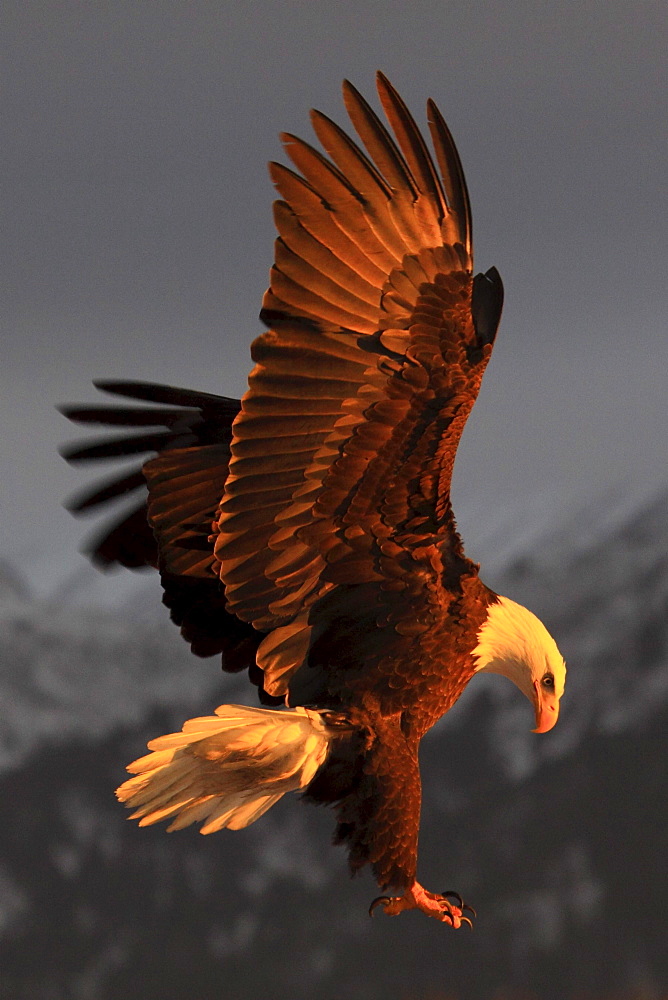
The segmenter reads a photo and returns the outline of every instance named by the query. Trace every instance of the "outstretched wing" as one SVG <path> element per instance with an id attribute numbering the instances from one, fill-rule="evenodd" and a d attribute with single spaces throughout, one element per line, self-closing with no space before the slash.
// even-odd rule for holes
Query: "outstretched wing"
<path id="1" fill-rule="evenodd" d="M 463 172 L 453 140 L 435 104 L 428 102 L 429 124 L 440 174 L 407 108 L 384 76 L 378 75 L 378 92 L 395 140 L 354 87 L 344 83 L 345 104 L 368 156 L 338 126 L 317 111 L 312 114 L 313 127 L 330 160 L 294 136 L 284 136 L 287 151 L 300 174 L 274 163 L 270 171 L 283 200 L 276 202 L 276 257 L 262 315 L 271 329 L 253 343 L 254 368 L 233 431 L 230 466 L 219 514 L 216 552 L 230 610 L 263 631 L 276 630 L 261 644 L 259 661 L 270 676 L 269 690 L 276 694 L 306 648 L 308 609 L 335 585 L 380 582 L 391 589 L 410 551 L 437 541 L 461 552 L 450 507 L 450 481 L 458 440 L 479 388 L 500 316 L 503 286 L 495 269 L 473 279 L 470 208 Z"/>
<path id="2" fill-rule="evenodd" d="M 149 566 L 159 568 L 166 606 L 194 653 L 202 657 L 222 653 L 223 668 L 232 672 L 250 667 L 252 678 L 261 685 L 261 676 L 254 664 L 260 634 L 227 610 L 223 588 L 214 569 L 216 562 L 209 536 L 228 470 L 231 424 L 241 405 L 238 400 L 197 391 L 145 382 L 102 381 L 95 384 L 105 392 L 132 400 L 134 405 L 66 405 L 60 411 L 75 423 L 115 430 L 115 435 L 63 447 L 64 458 L 73 463 L 139 459 L 134 468 L 97 483 L 70 500 L 66 506 L 75 514 L 106 513 L 120 500 L 134 499 L 133 505 L 110 523 L 104 523 L 86 544 L 86 552 L 101 569 L 120 565 L 134 569 Z"/>
<path id="3" fill-rule="evenodd" d="M 155 406 L 66 405 L 59 407 L 61 413 L 75 423 L 107 430 L 122 428 L 123 433 L 69 445 L 61 449 L 62 456 L 72 464 L 138 459 L 135 466 L 95 484 L 70 499 L 65 506 L 75 515 L 95 514 L 113 509 L 116 502 L 133 498 L 134 505 L 117 519 L 107 523 L 87 542 L 85 550 L 95 564 L 104 569 L 117 565 L 135 569 L 145 566 L 159 567 L 158 543 L 149 522 L 147 486 L 147 471 L 151 470 L 156 485 L 153 492 L 154 516 L 157 521 L 162 515 L 159 483 L 176 465 L 173 460 L 176 453 L 191 461 L 190 478 L 175 482 L 171 476 L 169 488 L 181 517 L 179 525 L 169 524 L 160 542 L 171 571 L 193 575 L 210 575 L 212 559 L 209 553 L 205 571 L 203 556 L 182 558 L 187 548 L 186 536 L 197 537 L 208 533 L 227 473 L 232 422 L 239 409 L 240 401 L 216 395 L 146 382 L 98 381 L 95 387 L 107 393 Z M 152 465 L 146 461 L 151 454 L 159 456 Z M 183 521 L 189 521 L 196 530 L 186 530 Z M 195 467 L 201 469 L 198 482 Z"/>

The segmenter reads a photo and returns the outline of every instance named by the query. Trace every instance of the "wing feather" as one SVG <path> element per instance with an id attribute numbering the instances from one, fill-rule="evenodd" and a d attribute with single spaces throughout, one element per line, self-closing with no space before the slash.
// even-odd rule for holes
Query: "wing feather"
<path id="1" fill-rule="evenodd" d="M 364 253 L 377 263 L 383 271 L 401 261 L 402 241 L 398 233 L 376 213 L 373 227 L 365 213 L 365 206 L 360 195 L 352 189 L 338 169 L 310 145 L 289 134 L 281 135 L 287 154 L 304 177 L 318 192 L 321 199 L 333 213 L 336 223 Z"/>
<path id="2" fill-rule="evenodd" d="M 161 407 L 68 407 L 67 416 L 79 423 L 137 429 L 135 436 L 114 436 L 65 449 L 69 461 L 88 461 L 158 452 L 142 468 L 96 485 L 69 503 L 74 511 L 93 510 L 148 484 L 148 530 L 145 505 L 129 513 L 95 542 L 94 556 L 102 563 L 160 564 L 166 602 L 196 654 L 222 653 L 226 670 L 249 668 L 256 684 L 264 670 L 264 697 L 320 697 L 321 670 L 295 672 L 310 652 L 342 632 L 341 652 L 377 627 L 403 652 L 430 627 L 432 610 L 414 599 L 424 592 L 424 574 L 443 574 L 442 552 L 463 555 L 450 508 L 450 479 L 458 442 L 491 351 L 502 304 L 502 285 L 495 269 L 473 279 L 470 205 L 461 163 L 447 125 L 431 100 L 427 107 L 434 157 L 401 97 L 382 74 L 377 74 L 378 93 L 389 129 L 352 84 L 343 82 L 344 102 L 359 142 L 321 112 L 312 112 L 312 126 L 324 152 L 288 133 L 281 137 L 294 169 L 272 162 L 269 173 L 277 190 L 275 257 L 260 316 L 270 329 L 253 343 L 249 390 L 240 402 L 168 386 L 120 381 L 97 383 L 103 391 Z M 379 685 L 402 685 L 401 669 L 375 657 Z M 351 684 L 360 661 L 358 656 L 341 671 L 342 683 Z M 362 617 L 356 603 L 355 593 L 371 600 Z M 321 631 L 333 613 L 336 618 L 334 633 Z M 404 611 L 412 599 L 410 622 Z"/>
<path id="3" fill-rule="evenodd" d="M 442 220 L 449 214 L 442 187 L 426 144 L 414 120 L 402 99 L 383 73 L 378 73 L 378 79 L 380 100 L 413 176 L 417 179 L 417 188 L 429 208 L 433 210 L 435 224 L 439 226 Z"/>
<path id="4" fill-rule="evenodd" d="M 337 256 L 329 246 L 312 236 L 300 222 L 294 210 L 285 201 L 276 201 L 274 208 L 274 219 L 283 244 L 302 260 L 307 260 L 310 266 L 325 278 L 329 279 L 336 287 L 347 295 L 366 305 L 372 305 L 377 311 L 377 286 L 358 273 L 350 263 L 346 263 Z"/>
<path id="5" fill-rule="evenodd" d="M 430 99 L 427 106 L 428 112 L 428 122 L 451 214 L 451 219 L 456 225 L 455 239 L 462 244 L 468 254 L 472 254 L 472 223 L 469 197 L 464 172 L 456 145 L 440 111 L 434 102 Z"/>
<path id="6" fill-rule="evenodd" d="M 386 77 L 378 75 L 379 95 L 394 137 L 354 86 L 344 82 L 344 102 L 365 151 L 329 117 L 313 111 L 312 124 L 325 154 L 291 134 L 281 137 L 297 172 L 273 163 L 269 169 L 281 197 L 274 210 L 279 238 L 262 316 L 272 329 L 254 342 L 250 387 L 233 426 L 230 469 L 217 519 L 216 554 L 230 609 L 270 635 L 300 621 L 299 642 L 265 640 L 257 654 L 272 694 L 282 693 L 304 647 L 307 609 L 337 585 L 376 581 L 400 591 L 405 567 L 398 555 L 438 534 L 458 545 L 450 510 L 449 484 L 458 438 L 476 396 L 492 340 L 478 335 L 472 315 L 471 213 L 461 164 L 449 132 L 432 101 L 429 105 L 429 124 L 440 174 L 413 117 Z M 486 324 L 495 298 L 481 288 L 479 313 Z"/>
<path id="7" fill-rule="evenodd" d="M 61 452 L 71 462 L 93 461 L 142 456 L 141 462 L 151 452 L 187 455 L 187 449 L 217 444 L 219 449 L 211 494 L 208 499 L 206 517 L 203 513 L 197 543 L 192 531 L 188 531 L 189 546 L 202 548 L 209 533 L 226 474 L 232 420 L 241 405 L 238 401 L 210 394 L 147 382 L 101 381 L 94 384 L 104 392 L 158 405 L 150 406 L 64 406 L 59 409 L 69 419 L 78 424 L 123 428 L 154 428 L 148 432 L 132 436 L 114 436 L 83 444 L 67 445 Z M 96 484 L 69 500 L 66 505 L 75 514 L 103 511 L 115 500 L 134 497 L 136 505 L 100 531 L 86 543 L 85 549 L 96 564 L 103 568 L 119 563 L 130 568 L 158 565 L 158 548 L 148 517 L 146 498 L 146 477 L 141 464 L 131 470 Z M 181 500 L 178 489 L 174 494 L 175 510 Z M 176 475 L 176 467 L 171 463 L 169 475 Z M 207 488 L 200 482 L 199 490 Z"/>
<path id="8" fill-rule="evenodd" d="M 334 215 L 330 206 L 324 204 L 322 196 L 303 178 L 282 164 L 269 163 L 270 175 L 277 189 L 306 231 L 328 249 L 348 267 L 377 288 L 382 286 L 386 273 L 381 259 L 382 247 L 376 245 L 370 257 L 347 233 L 344 220 Z M 374 252 L 379 255 L 377 260 L 374 256 Z"/>

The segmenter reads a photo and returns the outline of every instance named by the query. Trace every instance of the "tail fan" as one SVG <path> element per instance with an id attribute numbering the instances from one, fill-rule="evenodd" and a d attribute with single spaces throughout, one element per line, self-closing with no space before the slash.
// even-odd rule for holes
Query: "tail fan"
<path id="1" fill-rule="evenodd" d="M 148 747 L 152 752 L 129 765 L 127 770 L 134 775 L 116 790 L 118 799 L 134 811 L 129 818 L 138 819 L 141 827 L 171 818 L 170 832 L 202 820 L 201 833 L 207 834 L 226 827 L 234 830 L 243 828 L 254 822 L 287 792 L 306 788 L 326 759 L 332 734 L 319 712 L 299 707 L 293 710 L 274 711 L 235 705 L 222 705 L 215 710 L 215 715 L 191 719 L 184 723 L 182 732 L 163 736 L 149 742 Z"/>

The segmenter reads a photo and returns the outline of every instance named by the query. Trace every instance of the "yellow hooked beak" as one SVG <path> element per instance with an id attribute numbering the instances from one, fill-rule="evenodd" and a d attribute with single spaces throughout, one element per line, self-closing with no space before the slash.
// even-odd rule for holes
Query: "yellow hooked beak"
<path id="1" fill-rule="evenodd" d="M 535 692 L 535 711 L 536 727 L 533 732 L 540 733 L 544 733 L 552 729 L 558 720 L 559 712 L 559 702 L 555 695 L 554 691 L 547 692 L 543 690 L 539 681 L 534 681 L 533 684 Z"/>

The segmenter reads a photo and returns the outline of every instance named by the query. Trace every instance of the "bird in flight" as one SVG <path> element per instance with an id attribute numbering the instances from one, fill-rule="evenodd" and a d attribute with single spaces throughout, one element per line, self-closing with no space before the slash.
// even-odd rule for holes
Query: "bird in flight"
<path id="1" fill-rule="evenodd" d="M 182 732 L 154 738 L 116 794 L 143 826 L 168 819 L 172 831 L 199 821 L 202 833 L 249 826 L 288 791 L 301 791 L 303 800 L 333 806 L 337 820 L 335 842 L 346 845 L 353 873 L 369 864 L 383 892 L 371 905 L 392 916 L 413 908 L 457 928 L 474 914 L 457 893 L 430 893 L 416 880 L 421 791 L 418 750 L 423 735 L 450 709 L 477 672 L 502 673 L 520 689 L 533 705 L 537 733 L 555 725 L 565 681 L 565 663 L 547 629 L 529 610 L 487 588 L 463 550 L 449 498 L 456 449 L 492 350 L 502 308 L 503 288 L 497 269 L 473 275 L 471 212 L 462 166 L 452 137 L 436 105 L 428 101 L 428 122 L 435 159 L 399 94 L 380 72 L 376 84 L 389 129 L 350 82 L 343 85 L 344 101 L 358 141 L 316 110 L 312 125 L 325 154 L 291 134 L 282 137 L 293 167 L 272 163 L 270 173 L 277 190 L 275 260 L 260 316 L 269 330 L 253 341 L 249 388 L 241 400 L 144 382 L 96 382 L 103 391 L 133 400 L 132 406 L 63 406 L 63 413 L 75 422 L 136 429 L 137 434 L 67 447 L 64 455 L 72 462 L 152 454 L 137 470 L 98 485 L 69 504 L 81 513 L 143 488 L 141 503 L 94 539 L 89 551 L 98 565 L 156 566 L 173 619 L 197 656 L 221 655 L 224 671 L 247 671 L 263 707 L 221 705 L 214 714 L 185 721 Z"/>

